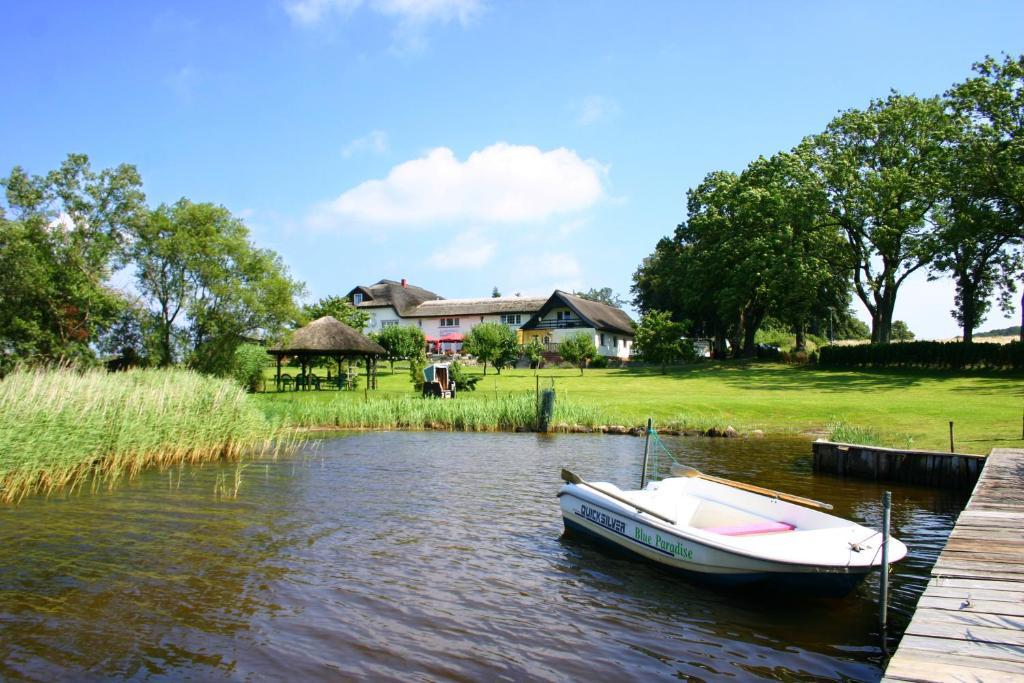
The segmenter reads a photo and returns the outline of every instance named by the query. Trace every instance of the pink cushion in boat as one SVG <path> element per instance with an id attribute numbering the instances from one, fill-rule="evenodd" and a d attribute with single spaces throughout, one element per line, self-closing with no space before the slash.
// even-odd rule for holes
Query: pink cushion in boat
<path id="1" fill-rule="evenodd" d="M 757 523 L 709 528 L 705 530 L 722 535 L 737 536 L 789 531 L 793 530 L 796 526 L 786 523 L 770 521 Z"/>

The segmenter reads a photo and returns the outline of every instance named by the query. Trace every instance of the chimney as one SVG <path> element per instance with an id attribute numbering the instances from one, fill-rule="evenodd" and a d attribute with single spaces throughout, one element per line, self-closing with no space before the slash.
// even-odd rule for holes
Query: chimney
<path id="1" fill-rule="evenodd" d="M 403 288 L 407 288 L 408 287 L 408 283 L 406 278 L 402 278 L 401 281 L 401 285 Z"/>

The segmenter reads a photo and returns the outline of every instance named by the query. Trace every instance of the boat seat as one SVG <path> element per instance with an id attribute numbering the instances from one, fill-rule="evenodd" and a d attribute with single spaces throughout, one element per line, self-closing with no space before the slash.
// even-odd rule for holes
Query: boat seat
<path id="1" fill-rule="evenodd" d="M 713 533 L 730 536 L 742 536 L 760 534 L 786 532 L 794 530 L 796 527 L 791 524 L 768 520 L 770 521 L 706 528 L 703 530 Z"/>

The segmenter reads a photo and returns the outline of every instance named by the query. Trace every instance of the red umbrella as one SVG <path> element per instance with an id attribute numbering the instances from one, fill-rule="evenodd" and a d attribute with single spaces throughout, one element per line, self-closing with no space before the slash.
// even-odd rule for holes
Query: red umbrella
<path id="1" fill-rule="evenodd" d="M 425 341 L 429 343 L 436 343 L 440 341 L 440 339 L 436 337 L 429 336 L 425 336 Z"/>
<path id="2" fill-rule="evenodd" d="M 464 336 L 460 333 L 453 332 L 442 336 L 440 339 L 441 342 L 461 342 L 464 340 Z"/>

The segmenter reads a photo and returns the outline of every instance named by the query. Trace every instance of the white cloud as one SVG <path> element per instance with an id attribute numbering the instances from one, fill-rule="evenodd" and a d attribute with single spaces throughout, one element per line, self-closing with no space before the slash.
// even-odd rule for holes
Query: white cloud
<path id="1" fill-rule="evenodd" d="M 200 74 L 197 69 L 189 65 L 187 65 L 168 75 L 165 79 L 165 83 L 175 94 L 180 99 L 187 102 L 191 100 L 195 90 L 199 84 L 200 80 Z"/>
<path id="2" fill-rule="evenodd" d="M 614 100 L 600 96 L 589 96 L 584 98 L 577 108 L 578 113 L 577 118 L 577 123 L 586 126 L 590 125 L 613 118 L 619 113 L 619 106 Z"/>
<path id="3" fill-rule="evenodd" d="M 284 8 L 294 23 L 304 25 L 315 25 L 332 15 L 347 16 L 364 6 L 375 13 L 398 20 L 402 24 L 423 26 L 434 23 L 448 24 L 454 21 L 463 26 L 468 25 L 482 10 L 482 0 L 289 0 L 284 3 Z"/>
<path id="4" fill-rule="evenodd" d="M 529 283 L 529 294 L 549 294 L 555 289 L 570 291 L 583 288 L 583 270 L 575 255 L 571 253 L 541 252 L 522 256 L 514 260 L 514 271 L 516 282 Z"/>
<path id="5" fill-rule="evenodd" d="M 497 243 L 479 230 L 475 229 L 470 229 L 458 235 L 448 244 L 434 251 L 428 259 L 428 263 L 435 268 L 441 270 L 476 270 L 482 268 L 490 262 L 497 249 Z"/>
<path id="6" fill-rule="evenodd" d="M 313 25 L 318 23 L 327 16 L 334 13 L 346 15 L 352 12 L 362 4 L 364 0 L 290 0 L 284 3 L 284 8 L 294 23 L 305 25 Z"/>
<path id="7" fill-rule="evenodd" d="M 341 153 L 344 158 L 350 158 L 357 153 L 368 152 L 377 154 L 381 154 L 387 151 L 389 146 L 389 138 L 386 132 L 379 130 L 374 130 L 366 135 L 355 139 L 350 142 L 342 149 Z"/>
<path id="8" fill-rule="evenodd" d="M 471 154 L 465 161 L 458 160 L 450 149 L 442 147 L 431 150 L 424 156 L 395 166 L 384 179 L 365 181 L 331 201 L 315 206 L 306 219 L 311 228 L 326 230 L 372 226 L 379 229 L 420 227 L 440 223 L 504 224 L 542 221 L 554 215 L 585 210 L 604 196 L 603 180 L 606 170 L 594 162 L 581 159 L 574 151 L 563 148 L 545 151 L 533 146 L 521 146 L 498 143 Z"/>

